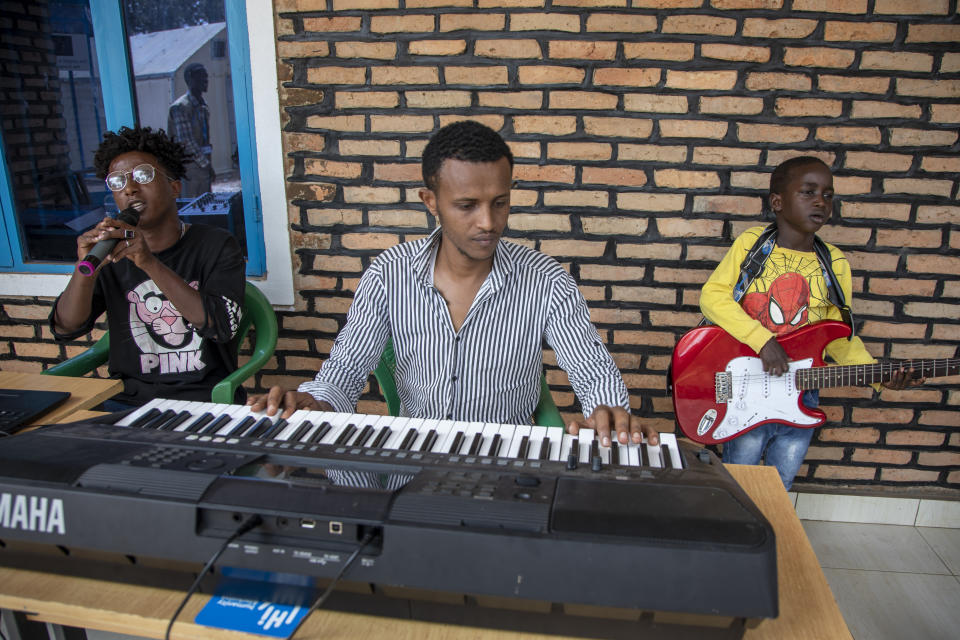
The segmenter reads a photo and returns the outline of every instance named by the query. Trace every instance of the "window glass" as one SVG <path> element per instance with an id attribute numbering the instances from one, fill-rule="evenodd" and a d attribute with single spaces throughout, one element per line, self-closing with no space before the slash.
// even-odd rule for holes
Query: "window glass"
<path id="1" fill-rule="evenodd" d="M 76 262 L 76 236 L 99 221 L 104 214 L 103 201 L 108 189 L 93 174 L 93 154 L 106 128 L 90 11 L 87 2 L 76 0 L 37 0 L 18 4 L 24 11 L 6 24 L 14 26 L 0 38 L 0 54 L 7 61 L 17 62 L 5 65 L 0 99 L 3 111 L 2 126 L 3 149 L 16 237 L 10 237 L 11 246 L 18 244 L 24 261 Z"/>
<path id="2" fill-rule="evenodd" d="M 194 159 L 188 163 L 179 203 L 181 218 L 187 222 L 208 224 L 226 229 L 235 235 L 246 253 L 246 237 L 240 175 L 228 32 L 223 0 L 124 0 L 124 19 L 134 78 L 138 120 L 140 125 L 165 130 L 185 146 Z M 110 201 L 105 206 L 116 208 Z"/>

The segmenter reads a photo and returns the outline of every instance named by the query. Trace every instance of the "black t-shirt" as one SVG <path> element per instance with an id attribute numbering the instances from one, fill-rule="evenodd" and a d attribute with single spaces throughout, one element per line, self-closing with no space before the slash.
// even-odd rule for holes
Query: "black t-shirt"
<path id="1" fill-rule="evenodd" d="M 245 286 L 244 259 L 236 239 L 225 230 L 200 224 L 188 226 L 183 237 L 171 247 L 156 254 L 157 258 L 201 293 L 208 320 L 206 327 L 194 327 L 188 323 L 147 275 L 129 259 L 105 265 L 97 276 L 90 315 L 82 328 L 69 334 L 57 334 L 51 310 L 50 325 L 57 340 L 69 340 L 88 333 L 105 310 L 110 334 L 109 375 L 124 380 L 124 391 L 113 399 L 133 404 L 142 404 L 156 397 L 209 402 L 212 387 L 237 367 L 236 345 L 230 345 L 239 325 Z"/>

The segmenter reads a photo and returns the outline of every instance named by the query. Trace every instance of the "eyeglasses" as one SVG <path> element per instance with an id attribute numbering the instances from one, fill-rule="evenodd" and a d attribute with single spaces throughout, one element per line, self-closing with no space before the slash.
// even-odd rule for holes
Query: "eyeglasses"
<path id="1" fill-rule="evenodd" d="M 108 174 L 105 180 L 106 184 L 111 191 L 120 191 L 126 187 L 127 183 L 127 176 L 130 175 L 137 184 L 147 184 L 154 180 L 156 171 L 160 173 L 170 181 L 172 178 L 152 165 L 144 163 L 136 166 L 130 171 L 115 171 Z"/>

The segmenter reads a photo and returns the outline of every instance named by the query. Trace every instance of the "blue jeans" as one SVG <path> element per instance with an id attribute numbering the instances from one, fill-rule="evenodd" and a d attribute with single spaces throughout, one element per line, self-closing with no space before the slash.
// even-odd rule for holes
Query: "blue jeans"
<path id="1" fill-rule="evenodd" d="M 722 461 L 727 463 L 757 465 L 763 460 L 765 464 L 776 468 L 786 489 L 790 490 L 794 478 L 803 462 L 815 429 L 795 427 L 781 423 L 769 423 L 755 428 L 733 439 L 723 443 Z M 819 390 L 809 390 L 804 393 L 802 400 L 806 407 L 815 408 L 819 403 Z"/>

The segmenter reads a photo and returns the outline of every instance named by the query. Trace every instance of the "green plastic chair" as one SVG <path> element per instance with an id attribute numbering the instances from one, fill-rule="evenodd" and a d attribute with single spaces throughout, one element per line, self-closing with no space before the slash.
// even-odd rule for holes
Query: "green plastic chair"
<path id="1" fill-rule="evenodd" d="M 388 412 L 393 416 L 400 416 L 400 403 L 395 380 L 396 362 L 392 339 L 388 339 L 378 364 L 373 373 L 377 380 L 387 404 Z M 552 397 L 544 374 L 541 374 L 541 391 L 539 401 L 533 415 L 534 425 L 565 428 L 565 423 Z"/>
<path id="2" fill-rule="evenodd" d="M 242 318 L 233 345 L 238 346 L 244 340 L 251 326 L 256 330 L 255 342 L 250 359 L 214 386 L 211 395 L 211 402 L 225 404 L 233 404 L 236 389 L 263 366 L 273 354 L 277 343 L 278 331 L 277 319 L 270 303 L 253 283 L 246 283 Z M 42 372 L 48 375 L 71 376 L 80 377 L 107 363 L 109 352 L 109 330 L 89 349 Z"/>

